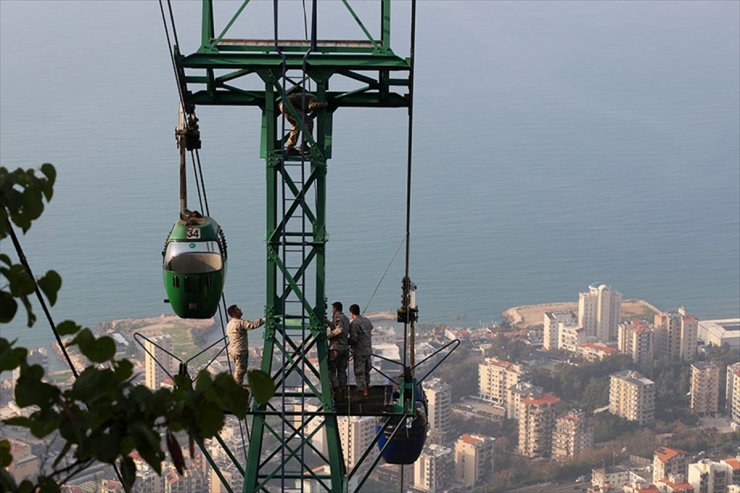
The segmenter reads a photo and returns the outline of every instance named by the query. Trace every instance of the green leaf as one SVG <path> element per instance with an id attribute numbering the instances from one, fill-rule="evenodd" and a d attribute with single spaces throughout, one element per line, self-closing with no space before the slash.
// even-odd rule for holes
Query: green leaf
<path id="1" fill-rule="evenodd" d="M 32 221 L 38 218 L 43 213 L 44 207 L 42 195 L 40 189 L 33 187 L 27 187 L 22 194 L 23 206 L 23 210 L 27 217 Z"/>
<path id="2" fill-rule="evenodd" d="M 57 298 L 57 294 L 62 284 L 62 280 L 58 273 L 50 269 L 42 278 L 37 281 L 39 287 L 46 296 L 52 306 L 56 303 Z"/>
<path id="3" fill-rule="evenodd" d="M 65 336 L 75 334 L 82 328 L 74 322 L 69 320 L 66 320 L 57 325 L 57 331 L 60 336 Z"/>
<path id="4" fill-rule="evenodd" d="M 258 405 L 262 405 L 266 404 L 275 392 L 274 382 L 268 374 L 260 370 L 253 369 L 248 371 L 247 376 L 250 388 L 251 391 Z"/>
<path id="5" fill-rule="evenodd" d="M 26 296 L 33 293 L 35 289 L 35 283 L 33 278 L 28 273 L 28 272 L 24 266 L 20 264 L 16 264 L 11 267 L 8 277 L 10 284 L 10 291 L 13 296 L 16 297 Z"/>
<path id="6" fill-rule="evenodd" d="M 16 416 L 3 420 L 4 423 L 11 426 L 30 428 L 33 423 L 32 419 L 28 417 Z"/>
<path id="7" fill-rule="evenodd" d="M 123 486 L 126 491 L 131 491 L 136 478 L 136 466 L 132 458 L 128 456 L 123 456 L 120 461 L 120 468 L 123 482 Z"/>
<path id="8" fill-rule="evenodd" d="M 169 428 L 166 433 L 166 441 L 168 449 L 174 465 L 179 475 L 183 475 L 186 468 L 185 462 L 183 457 L 182 450 L 176 438 Z"/>
<path id="9" fill-rule="evenodd" d="M 7 440 L 0 440 L 0 468 L 5 468 L 9 466 L 13 459 L 11 452 L 11 443 Z"/>
<path id="10" fill-rule="evenodd" d="M 0 291 L 0 323 L 10 323 L 13 319 L 17 311 L 18 306 L 17 303 L 10 294 L 4 291 Z"/>
<path id="11" fill-rule="evenodd" d="M 24 348 L 13 348 L 13 344 L 4 338 L 0 338 L 0 372 L 7 371 L 11 371 L 19 366 L 27 357 L 27 350 Z"/>
<path id="12" fill-rule="evenodd" d="M 53 165 L 49 163 L 44 163 L 41 167 L 41 171 L 47 178 L 46 182 L 42 186 L 42 190 L 46 198 L 47 202 L 50 201 L 53 195 L 53 186 L 55 182 L 56 178 L 56 171 Z"/>
<path id="13" fill-rule="evenodd" d="M 133 422 L 129 427 L 130 435 L 134 442 L 136 449 L 144 460 L 159 474 L 161 474 L 161 463 L 164 459 L 164 454 L 160 447 L 160 439 L 159 434 L 155 433 L 152 429 L 141 422 Z"/>
<path id="14" fill-rule="evenodd" d="M 90 330 L 86 328 L 80 331 L 74 339 L 68 345 L 77 345 L 82 353 L 92 362 L 97 363 L 102 363 L 111 360 L 115 354 L 116 347 L 112 338 L 105 336 L 96 339 Z"/>
<path id="15" fill-rule="evenodd" d="M 41 381 L 44 374 L 43 368 L 38 365 L 33 365 L 22 369 L 21 374 L 16 382 L 15 395 L 16 404 L 20 407 L 27 407 L 33 405 L 37 405 L 43 409 L 49 408 L 54 404 L 61 391 L 56 387 Z"/>

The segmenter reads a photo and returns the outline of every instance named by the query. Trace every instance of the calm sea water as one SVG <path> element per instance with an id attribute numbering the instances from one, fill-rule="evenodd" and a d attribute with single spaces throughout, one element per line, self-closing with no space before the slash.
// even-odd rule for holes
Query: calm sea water
<path id="1" fill-rule="evenodd" d="M 509 305 L 574 299 L 591 282 L 604 281 L 628 297 L 646 298 L 665 310 L 683 305 L 701 318 L 740 317 L 740 47 L 738 2 L 435 2 L 419 3 L 415 121 L 412 270 L 423 321 L 477 323 L 493 321 Z M 110 318 L 148 316 L 168 311 L 161 284 L 160 249 L 177 213 L 176 92 L 156 2 L 18 2 L 0 1 L 0 161 L 5 167 L 36 166 L 49 160 L 58 167 L 59 179 L 51 206 L 22 242 L 37 274 L 55 267 L 65 279 L 60 299 L 53 311 L 56 319 L 73 318 L 89 326 Z M 405 111 L 344 109 L 334 116 L 335 149 L 329 172 L 328 298 L 365 305 L 403 235 L 406 124 Z M 226 299 L 246 305 L 246 316 L 257 316 L 264 303 L 264 164 L 258 157 L 259 113 L 253 108 L 204 108 L 199 110 L 204 146 L 202 153 L 211 211 L 225 229 L 231 249 Z M 187 52 L 196 48 L 200 10 L 198 2 L 177 2 L 178 30 Z M 393 309 L 399 304 L 402 263 L 399 255 L 369 310 Z M 49 330 L 42 322 L 29 331 L 20 321 L 0 330 L 30 346 L 49 342 Z M 348 24 L 333 14 L 322 21 L 340 34 Z M 269 11 L 270 2 L 255 2 L 256 11 Z M 396 32 L 394 36 L 402 47 L 406 33 Z M 13 245 L 3 240 L 0 250 L 10 252 Z"/>

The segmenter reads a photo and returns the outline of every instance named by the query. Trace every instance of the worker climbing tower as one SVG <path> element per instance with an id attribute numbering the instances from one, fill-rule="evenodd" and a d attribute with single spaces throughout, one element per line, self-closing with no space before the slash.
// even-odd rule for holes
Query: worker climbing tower
<path id="1" fill-rule="evenodd" d="M 387 444 L 401 431 L 426 434 L 426 422 L 417 420 L 421 391 L 412 380 L 406 361 L 407 346 L 404 342 L 404 378 L 395 385 L 374 386 L 366 400 L 333 402 L 327 359 L 325 273 L 327 171 L 332 152 L 332 114 L 344 108 L 408 108 L 411 119 L 415 1 L 411 2 L 410 23 L 406 32 L 411 40 L 408 57 L 400 57 L 391 50 L 391 0 L 375 0 L 376 23 L 366 23 L 347 0 L 335 3 L 273 1 L 271 18 L 257 21 L 270 23 L 274 34 L 271 39 L 239 38 L 229 36 L 252 14 L 248 0 L 239 4 L 202 0 L 201 44 L 195 53 L 182 53 L 169 0 L 169 18 L 160 0 L 165 27 L 170 21 L 175 38 L 170 41 L 179 92 L 186 116 L 191 117 L 198 105 L 253 106 L 261 110 L 260 154 L 266 165 L 266 285 L 264 346 L 261 367 L 272 379 L 277 393 L 264 405 L 253 404 L 246 463 L 238 469 L 244 476 L 243 492 L 305 490 L 339 492 L 359 490 L 382 457 L 374 446 Z M 356 416 L 375 416 L 378 431 L 367 450 L 358 454 L 351 470 L 345 469 L 338 420 Z M 344 11 L 347 20 L 355 23 L 357 38 L 348 40 L 324 39 L 319 34 L 323 10 Z M 304 20 L 295 36 L 283 37 L 282 15 L 303 8 Z M 398 319 L 413 327 L 416 310 L 405 300 Z M 231 15 L 223 26 L 216 26 L 215 14 Z M 408 251 L 404 286 L 408 286 Z M 233 13 L 215 11 L 235 8 Z"/>

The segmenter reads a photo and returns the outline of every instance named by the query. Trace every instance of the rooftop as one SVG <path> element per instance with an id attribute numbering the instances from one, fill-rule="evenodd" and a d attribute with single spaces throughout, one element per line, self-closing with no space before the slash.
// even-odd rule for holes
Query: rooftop
<path id="1" fill-rule="evenodd" d="M 527 404 L 539 406 L 540 405 L 551 405 L 555 404 L 561 400 L 552 394 L 547 393 L 537 397 L 531 396 L 525 397 L 522 401 L 523 404 Z"/>
<path id="2" fill-rule="evenodd" d="M 667 462 L 680 455 L 688 456 L 688 453 L 682 450 L 678 449 L 674 449 L 666 447 L 661 447 L 655 450 L 655 456 L 662 462 Z"/>

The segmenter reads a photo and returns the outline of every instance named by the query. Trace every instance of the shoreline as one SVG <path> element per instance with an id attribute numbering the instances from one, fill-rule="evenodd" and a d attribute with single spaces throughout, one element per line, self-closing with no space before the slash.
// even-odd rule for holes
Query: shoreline
<path id="1" fill-rule="evenodd" d="M 513 327 L 520 328 L 526 328 L 543 324 L 544 312 L 561 311 L 572 311 L 577 314 L 578 308 L 578 301 L 572 302 L 555 302 L 526 305 L 521 305 L 508 308 L 501 313 L 501 316 L 510 323 Z M 622 302 L 621 315 L 623 320 L 633 320 L 647 317 L 651 317 L 662 310 L 646 300 L 640 299 L 627 299 Z"/>

